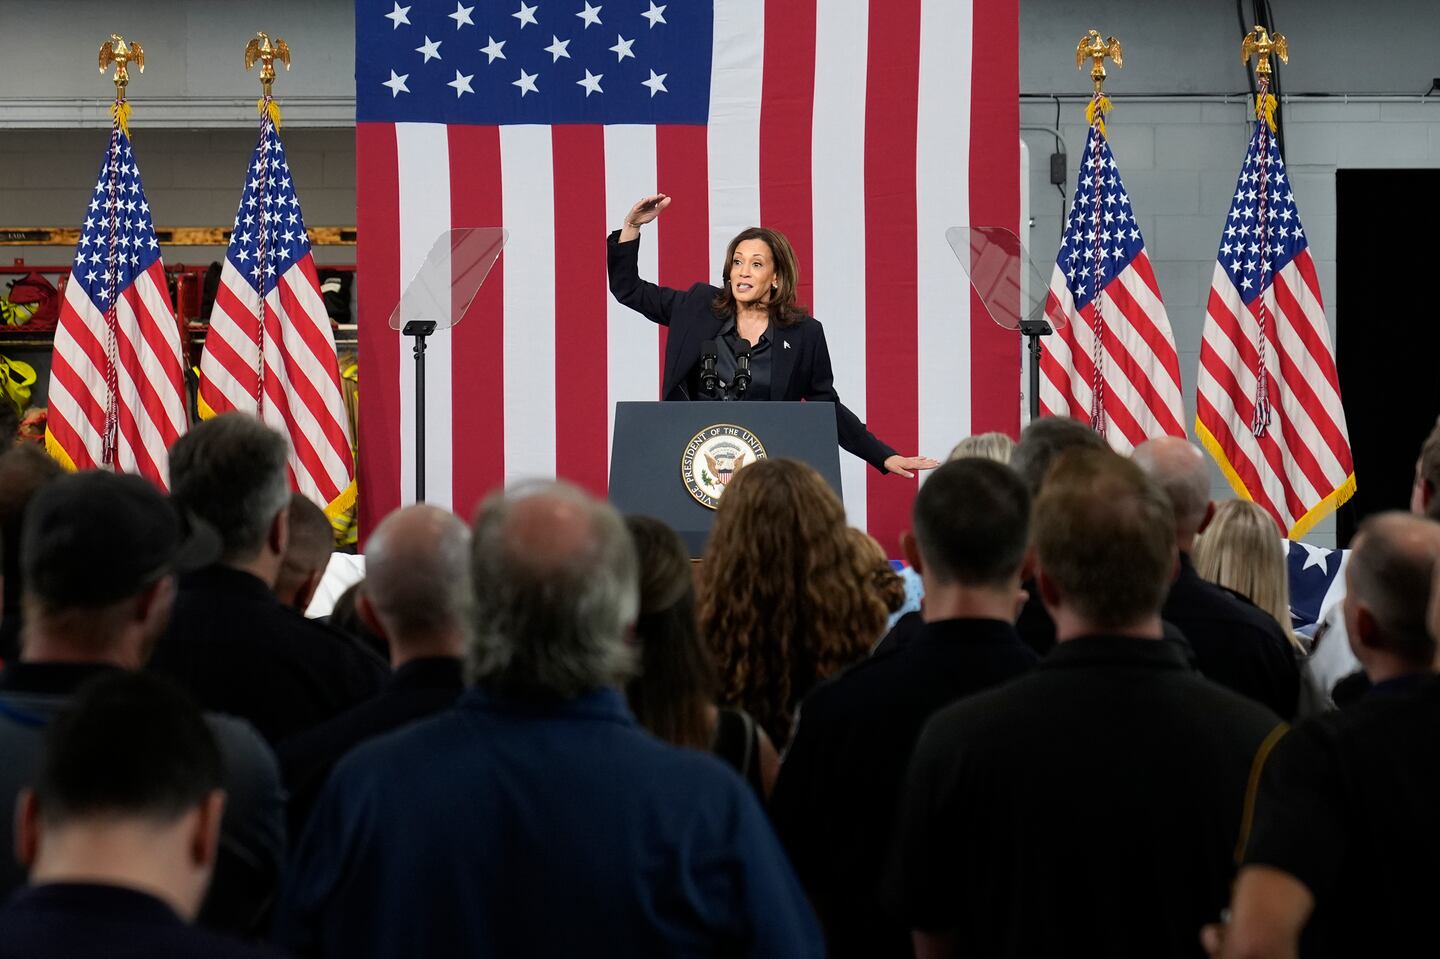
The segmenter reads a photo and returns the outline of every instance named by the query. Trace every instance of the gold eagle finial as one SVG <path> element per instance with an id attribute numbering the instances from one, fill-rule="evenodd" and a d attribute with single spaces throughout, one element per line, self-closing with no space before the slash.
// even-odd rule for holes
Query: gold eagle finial
<path id="1" fill-rule="evenodd" d="M 103 42 L 99 50 L 98 63 L 99 71 L 104 74 L 113 63 L 117 67 L 114 79 L 117 91 L 117 98 L 123 98 L 125 88 L 129 81 L 128 67 L 132 64 L 143 74 L 145 63 L 144 52 L 139 43 L 132 41 L 128 43 L 120 34 L 112 34 L 109 39 Z"/>
<path id="2" fill-rule="evenodd" d="M 1288 63 L 1288 44 L 1286 38 L 1280 34 L 1270 35 L 1265 27 L 1257 25 L 1242 40 L 1242 62 L 1248 64 L 1252 56 L 1259 55 L 1255 70 L 1257 76 L 1269 76 L 1272 72 L 1269 56 L 1272 52 L 1284 63 Z"/>
<path id="3" fill-rule="evenodd" d="M 280 60 L 288 71 L 291 64 L 291 54 L 287 43 L 278 36 L 272 40 L 265 32 L 259 32 L 247 44 L 244 57 L 245 68 L 248 72 L 257 61 L 261 63 L 260 77 L 263 94 L 267 98 L 271 96 L 272 86 L 276 76 L 274 65 L 275 60 Z"/>
<path id="4" fill-rule="evenodd" d="M 1097 94 L 1102 92 L 1103 84 L 1107 76 L 1104 61 L 1108 56 L 1117 68 L 1123 68 L 1123 52 L 1120 42 L 1113 36 L 1103 39 L 1097 30 L 1091 29 L 1080 40 L 1076 49 L 1076 69 L 1083 69 L 1085 60 L 1089 58 L 1092 62 L 1090 75 Z"/>

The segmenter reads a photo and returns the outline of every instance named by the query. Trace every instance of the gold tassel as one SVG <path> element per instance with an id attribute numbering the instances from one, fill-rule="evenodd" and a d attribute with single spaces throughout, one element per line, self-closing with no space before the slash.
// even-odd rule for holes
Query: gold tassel
<path id="1" fill-rule="evenodd" d="M 1093 97 L 1087 105 L 1085 115 L 1088 123 L 1092 126 L 1096 127 L 1102 136 L 1106 135 L 1104 116 L 1110 112 L 1112 104 L 1108 96 L 1102 95 L 1097 98 Z"/>
<path id="2" fill-rule="evenodd" d="M 119 126 L 122 133 L 129 137 L 128 121 L 131 113 L 131 108 L 128 101 L 117 99 L 112 103 L 111 110 L 112 122 Z"/>
<path id="3" fill-rule="evenodd" d="M 263 116 L 267 114 L 277 130 L 281 127 L 281 115 L 278 102 L 271 98 L 266 98 L 262 97 L 257 102 L 257 112 Z"/>
<path id="4" fill-rule="evenodd" d="M 1257 95 L 1256 110 L 1256 117 L 1265 121 L 1272 132 L 1277 130 L 1275 119 L 1275 111 L 1277 107 L 1277 100 L 1273 94 Z"/>

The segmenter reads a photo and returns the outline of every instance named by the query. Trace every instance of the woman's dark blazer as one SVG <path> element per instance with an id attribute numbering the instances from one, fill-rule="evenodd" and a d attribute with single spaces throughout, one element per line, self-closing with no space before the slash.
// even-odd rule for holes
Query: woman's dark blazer
<path id="1" fill-rule="evenodd" d="M 683 291 L 659 286 L 641 279 L 638 272 L 639 239 L 621 244 L 618 230 L 608 237 L 608 271 L 610 291 L 617 301 L 668 329 L 661 396 L 662 400 L 686 400 L 688 375 L 700 361 L 701 344 L 716 337 L 728 318 L 714 314 L 711 305 L 720 290 L 703 282 Z M 770 354 L 772 366 L 771 399 L 787 401 L 821 401 L 834 403 L 839 445 L 884 473 L 884 460 L 897 451 L 877 439 L 853 413 L 842 404 L 833 386 L 833 372 L 822 325 L 807 315 L 794 324 L 772 330 Z"/>

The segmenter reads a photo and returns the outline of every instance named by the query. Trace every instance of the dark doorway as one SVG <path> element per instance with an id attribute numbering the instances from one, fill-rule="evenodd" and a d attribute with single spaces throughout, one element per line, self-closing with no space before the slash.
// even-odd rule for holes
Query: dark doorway
<path id="1" fill-rule="evenodd" d="M 1407 509 L 1419 447 L 1440 416 L 1440 297 L 1430 285 L 1437 277 L 1436 233 L 1440 222 L 1440 169 L 1337 170 L 1336 179 L 1337 232 L 1336 339 L 1338 373 L 1355 465 L 1358 492 L 1337 514 L 1337 545 L 1346 546 L 1364 517 L 1388 509 Z"/>

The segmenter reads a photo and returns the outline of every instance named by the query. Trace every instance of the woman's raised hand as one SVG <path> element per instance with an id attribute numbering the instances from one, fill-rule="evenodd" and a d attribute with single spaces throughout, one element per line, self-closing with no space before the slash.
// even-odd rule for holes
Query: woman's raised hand
<path id="1" fill-rule="evenodd" d="M 625 230 L 636 230 L 655 219 L 665 207 L 670 206 L 670 198 L 663 193 L 658 193 L 653 196 L 645 197 L 631 207 L 631 212 L 625 214 Z"/>

